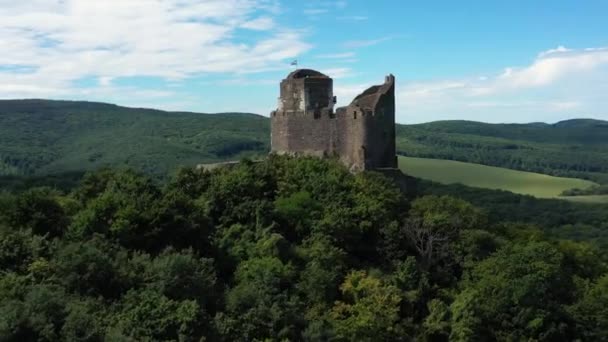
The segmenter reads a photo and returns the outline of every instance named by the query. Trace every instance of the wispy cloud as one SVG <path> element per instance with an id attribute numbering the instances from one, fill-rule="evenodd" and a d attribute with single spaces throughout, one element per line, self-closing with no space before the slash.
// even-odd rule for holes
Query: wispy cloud
<path id="1" fill-rule="evenodd" d="M 360 84 L 336 84 L 334 87 L 334 94 L 337 98 L 337 106 L 345 106 L 349 104 L 354 98 L 356 96 L 373 84 L 371 83 L 362 83 Z"/>
<path id="2" fill-rule="evenodd" d="M 304 14 L 310 16 L 322 14 L 329 12 L 329 9 L 327 8 L 310 8 L 304 10 Z"/>
<path id="3" fill-rule="evenodd" d="M 329 68 L 321 69 L 322 72 L 335 79 L 339 79 L 349 77 L 353 75 L 352 69 L 343 67 L 338 67 L 336 68 Z"/>
<path id="4" fill-rule="evenodd" d="M 344 42 L 343 45 L 346 48 L 358 48 L 372 46 L 392 39 L 392 37 L 381 37 L 381 38 L 365 40 L 353 40 Z"/>
<path id="5" fill-rule="evenodd" d="M 305 42 L 300 31 L 277 25 L 273 17 L 277 15 L 277 5 L 275 0 L 211 0 L 199 1 L 169 0 L 163 1 L 149 0 L 127 1 L 54 0 L 2 1 L 0 8 L 0 78 L 2 97 L 59 96 L 76 92 L 75 82 L 84 78 L 98 79 L 98 86 L 107 88 L 116 79 L 128 77 L 155 77 L 167 80 L 184 79 L 208 73 L 236 73 L 262 71 L 284 64 L 285 60 L 292 58 L 310 49 L 311 45 Z M 257 31 L 256 35 L 243 35 L 248 31 Z"/>
<path id="6" fill-rule="evenodd" d="M 351 58 L 355 56 L 355 53 L 353 52 L 345 52 L 341 53 L 327 54 L 317 55 L 316 58 L 325 59 L 340 59 Z"/>
<path id="7" fill-rule="evenodd" d="M 241 25 L 241 28 L 253 30 L 257 30 L 261 31 L 268 30 L 274 28 L 275 24 L 274 20 L 272 18 L 268 17 L 259 17 L 246 22 Z"/>
<path id="8" fill-rule="evenodd" d="M 341 16 L 337 17 L 338 20 L 347 21 L 365 21 L 369 19 L 367 16 L 357 15 L 350 15 L 348 16 Z"/>
<path id="9" fill-rule="evenodd" d="M 317 15 L 318 16 L 324 15 L 332 12 L 338 10 L 343 10 L 348 5 L 347 1 L 343 1 L 339 0 L 337 1 L 315 0 L 307 0 L 307 8 L 304 9 L 303 13 L 311 19 L 315 19 Z"/>

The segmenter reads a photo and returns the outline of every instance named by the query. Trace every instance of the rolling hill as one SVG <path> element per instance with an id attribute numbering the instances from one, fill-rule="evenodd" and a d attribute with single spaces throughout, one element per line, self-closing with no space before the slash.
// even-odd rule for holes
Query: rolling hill
<path id="1" fill-rule="evenodd" d="M 149 109 L 128 108 L 102 103 L 40 100 L 0 100 L 0 176 L 15 175 L 37 176 L 94 169 L 103 166 L 127 166 L 153 174 L 164 175 L 179 166 L 238 159 L 245 156 L 255 157 L 267 153 L 269 146 L 269 120 L 264 116 L 242 113 L 203 114 L 183 112 L 167 112 Z M 453 160 L 566 177 L 585 178 L 601 184 L 608 184 L 608 121 L 577 119 L 551 124 L 538 123 L 524 124 L 489 124 L 465 121 L 442 121 L 423 124 L 397 126 L 397 146 L 399 154 L 406 156 Z"/>
<path id="2" fill-rule="evenodd" d="M 93 169 L 98 167 L 124 165 L 154 174 L 164 174 L 181 165 L 194 165 L 198 163 L 219 161 L 263 153 L 268 150 L 269 121 L 264 117 L 252 114 L 230 113 L 207 115 L 192 113 L 171 113 L 147 109 L 128 108 L 99 103 L 33 100 L 0 101 L 0 175 L 40 175 Z"/>
<path id="3" fill-rule="evenodd" d="M 542 123 L 520 124 L 492 124 L 464 121 L 442 121 L 416 125 L 399 125 L 397 129 L 397 141 L 398 153 L 406 156 L 454 160 L 559 176 L 588 179 L 603 184 L 608 183 L 608 122 L 604 121 L 584 119 L 578 119 L 549 124 Z"/>

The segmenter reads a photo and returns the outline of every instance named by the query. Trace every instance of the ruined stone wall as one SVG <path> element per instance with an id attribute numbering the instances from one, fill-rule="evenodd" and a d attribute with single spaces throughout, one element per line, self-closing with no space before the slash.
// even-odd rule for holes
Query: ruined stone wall
<path id="1" fill-rule="evenodd" d="M 339 132 L 338 137 L 339 154 L 341 161 L 355 171 L 365 170 L 365 148 L 366 144 L 365 137 L 366 124 L 361 112 L 356 108 L 349 106 L 349 107 L 337 109 L 336 119 Z"/>
<path id="2" fill-rule="evenodd" d="M 360 170 L 380 168 L 397 168 L 395 141 L 395 109 L 394 86 L 394 76 L 387 76 L 384 85 L 371 87 L 355 99 L 348 107 L 337 109 L 337 116 L 339 120 L 341 142 L 340 155 L 343 160 L 354 168 Z"/>
<path id="3" fill-rule="evenodd" d="M 277 111 L 271 112 L 271 143 L 273 152 L 314 155 L 319 156 L 336 156 L 353 171 L 380 168 L 397 168 L 395 150 L 395 114 L 394 77 L 391 75 L 387 77 L 384 84 L 371 87 L 355 98 L 348 107 L 338 108 L 334 114 L 333 80 L 313 70 L 296 70 L 281 82 L 281 94 Z"/>
<path id="4" fill-rule="evenodd" d="M 311 71 L 299 76 L 296 71 L 281 82 L 278 110 L 271 113 L 271 143 L 273 152 L 282 153 L 297 153 L 310 154 L 322 156 L 334 154 L 336 150 L 335 136 L 337 130 L 335 120 L 333 120 L 333 80 L 328 77 L 317 72 Z"/>
<path id="5" fill-rule="evenodd" d="M 323 115 L 317 118 L 313 118 L 312 114 L 302 115 L 289 115 L 284 112 L 273 112 L 272 117 L 272 151 L 279 153 L 288 153 L 305 154 L 321 156 L 330 156 L 337 152 L 336 144 L 337 134 L 336 120 L 328 115 Z"/>
<path id="6" fill-rule="evenodd" d="M 396 158 L 395 135 L 395 108 L 394 85 L 394 78 L 392 75 L 387 77 L 385 84 L 381 87 L 377 95 L 373 116 L 366 116 L 366 135 L 367 157 L 366 163 L 372 168 L 393 168 L 397 167 Z"/>

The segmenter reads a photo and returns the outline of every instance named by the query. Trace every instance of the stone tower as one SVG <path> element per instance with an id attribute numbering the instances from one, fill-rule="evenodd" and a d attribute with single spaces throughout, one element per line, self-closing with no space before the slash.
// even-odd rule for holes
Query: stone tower
<path id="1" fill-rule="evenodd" d="M 271 113 L 271 146 L 272 152 L 281 154 L 312 155 L 323 157 L 336 156 L 353 171 L 389 168 L 397 168 L 395 142 L 395 99 L 394 95 L 395 79 L 393 75 L 386 76 L 384 84 L 370 87 L 355 98 L 349 106 L 333 109 L 336 99 L 333 95 L 333 79 L 317 71 L 308 69 L 300 69 L 291 73 L 281 83 L 277 110 Z"/>

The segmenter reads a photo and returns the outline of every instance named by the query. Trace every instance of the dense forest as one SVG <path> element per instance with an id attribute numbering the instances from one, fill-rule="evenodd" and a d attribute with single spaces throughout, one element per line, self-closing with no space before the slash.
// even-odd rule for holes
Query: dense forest
<path id="1" fill-rule="evenodd" d="M 128 108 L 102 103 L 35 100 L 9 100 L 0 102 L 0 175 L 27 176 L 39 176 L 93 170 L 103 166 L 121 166 L 126 165 L 139 171 L 158 176 L 165 176 L 181 165 L 193 166 L 199 163 L 220 161 L 267 153 L 269 146 L 269 122 L 267 118 L 252 114 L 228 113 L 213 115 L 204 115 L 193 113 L 170 113 L 156 110 Z"/>
<path id="2" fill-rule="evenodd" d="M 260 115 L 231 113 L 208 115 L 192 113 L 173 113 L 147 109 L 126 108 L 102 103 L 37 100 L 0 101 L 0 176 L 38 176 L 86 171 L 105 166 L 114 167 L 124 165 L 157 177 L 165 177 L 179 165 L 193 166 L 197 164 L 265 155 L 269 148 L 269 120 Z M 554 175 L 589 179 L 602 184 L 608 184 L 608 122 L 593 120 L 572 120 L 551 124 L 536 123 L 528 124 L 488 124 L 464 121 L 444 121 L 415 125 L 397 125 L 397 147 L 399 153 L 407 156 L 449 159 Z"/>
<path id="3" fill-rule="evenodd" d="M 408 156 L 455 160 L 541 173 L 552 175 L 587 179 L 603 184 L 608 184 L 608 122 L 595 120 L 581 120 L 563 121 L 552 125 L 543 123 L 521 124 L 492 124 L 464 121 L 441 121 L 417 125 L 398 125 L 397 130 L 397 141 L 398 153 Z"/>
<path id="4" fill-rule="evenodd" d="M 302 340 L 313 341 L 443 341 L 563 341 L 574 340 L 595 341 L 608 339 L 608 261 L 604 249 L 588 242 L 568 240 L 554 234 L 551 225 L 576 220 L 577 211 L 550 206 L 560 201 L 542 201 L 506 193 L 444 186 L 392 178 L 371 171 L 353 175 L 336 161 L 272 156 L 261 162 L 243 161 L 237 165 L 209 171 L 183 168 L 168 180 L 159 180 L 135 171 L 108 169 L 86 174 L 75 189 L 65 192 L 46 187 L 23 188 L 0 195 L 0 341 L 102 341 L 272 341 Z M 550 208 L 557 209 L 548 217 L 540 214 Z M 602 209 L 590 216 L 601 221 Z"/>

